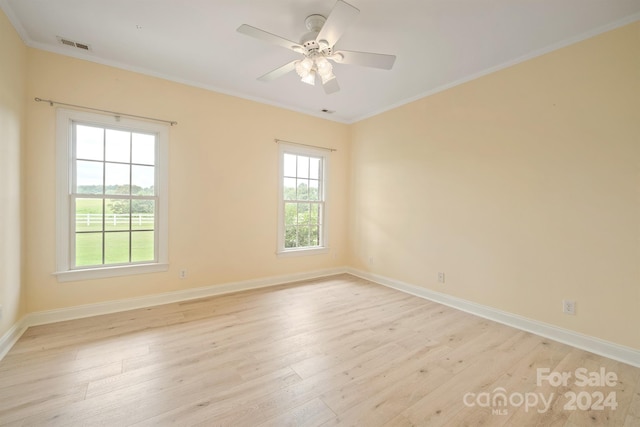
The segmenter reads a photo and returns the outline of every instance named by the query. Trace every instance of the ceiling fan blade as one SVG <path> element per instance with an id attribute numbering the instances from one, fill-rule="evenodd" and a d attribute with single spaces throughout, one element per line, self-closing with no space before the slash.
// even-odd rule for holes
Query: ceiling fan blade
<path id="1" fill-rule="evenodd" d="M 298 61 L 296 60 L 288 63 L 276 69 L 269 72 L 258 78 L 258 80 L 262 81 L 267 82 L 274 80 L 286 74 L 295 69 L 295 63 Z"/>
<path id="2" fill-rule="evenodd" d="M 340 89 L 339 84 L 338 86 L 337 77 L 336 79 L 335 77 L 323 84 L 323 87 L 326 94 L 331 94 L 339 91 Z"/>
<path id="3" fill-rule="evenodd" d="M 353 6 L 341 0 L 338 0 L 319 33 L 316 39 L 318 41 L 323 40 L 327 41 L 329 46 L 333 47 L 348 27 L 356 18 L 360 11 Z"/>
<path id="4" fill-rule="evenodd" d="M 278 45 L 285 48 L 299 52 L 303 49 L 298 43 L 294 42 L 249 25 L 244 24 L 237 28 L 238 32 L 263 41 Z"/>
<path id="5" fill-rule="evenodd" d="M 395 55 L 380 54 L 374 53 L 351 51 L 339 51 L 334 54 L 336 62 L 343 64 L 350 64 L 376 68 L 390 70 L 393 66 L 396 58 Z M 341 60 L 338 56 L 342 56 Z"/>

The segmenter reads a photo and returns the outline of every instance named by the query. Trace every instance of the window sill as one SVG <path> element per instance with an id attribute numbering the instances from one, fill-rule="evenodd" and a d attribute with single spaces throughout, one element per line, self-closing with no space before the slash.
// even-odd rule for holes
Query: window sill
<path id="1" fill-rule="evenodd" d="M 166 263 L 156 263 L 154 264 L 145 264 L 109 267 L 84 269 L 63 271 L 53 273 L 59 282 L 67 282 L 114 277 L 159 272 L 167 271 L 170 266 Z"/>
<path id="2" fill-rule="evenodd" d="M 329 247 L 319 247 L 317 248 L 293 249 L 278 251 L 277 254 L 278 257 L 291 257 L 312 255 L 316 255 L 329 253 Z"/>

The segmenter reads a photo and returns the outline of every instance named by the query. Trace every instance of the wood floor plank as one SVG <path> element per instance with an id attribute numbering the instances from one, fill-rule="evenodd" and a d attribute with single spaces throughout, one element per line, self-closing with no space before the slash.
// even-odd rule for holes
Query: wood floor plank
<path id="1" fill-rule="evenodd" d="M 18 423 L 24 425 L 30 425 L 24 421 L 34 414 L 54 410 L 59 407 L 69 405 L 83 401 L 86 394 L 86 384 L 71 385 L 68 386 L 49 389 L 45 389 L 41 392 L 36 394 L 26 393 L 16 396 L 19 399 L 6 399 L 5 405 L 11 408 L 0 408 L 0 423 L 3 425 L 13 423 Z"/>
<path id="2" fill-rule="evenodd" d="M 634 426 L 640 426 L 640 379 L 636 385 L 633 397 L 628 409 L 624 425 L 625 427 Z"/>
<path id="3" fill-rule="evenodd" d="M 516 425 L 529 422 L 533 418 L 542 425 L 559 425 L 563 426 L 569 423 L 569 418 L 573 412 L 563 409 L 566 401 L 563 395 L 571 390 L 572 381 L 567 381 L 566 385 L 562 384 L 558 385 L 554 385 L 545 381 L 541 385 L 536 387 L 535 392 L 542 396 L 552 400 L 549 409 L 541 414 L 530 410 L 528 412 L 524 405 L 517 408 L 509 418 L 509 422 Z M 546 367 L 552 372 L 562 373 L 575 371 L 576 367 L 583 367 L 587 362 L 587 353 L 579 349 L 569 348 L 564 357 L 560 360 L 556 366 L 550 366 Z"/>
<path id="4" fill-rule="evenodd" d="M 390 387 L 399 384 L 403 386 L 409 377 L 418 378 L 424 378 L 425 384 L 429 383 L 436 384 L 449 376 L 449 372 L 432 363 L 447 354 L 448 349 L 444 347 L 424 347 L 408 353 L 403 351 L 397 352 L 389 351 L 385 356 L 385 364 L 372 371 L 364 373 L 338 388 L 330 388 L 321 395 L 323 399 L 335 413 L 340 416 L 362 402 L 370 404 L 371 399 L 375 400 L 374 406 L 380 403 L 380 395 L 386 392 Z M 426 386 L 421 389 L 420 395 L 431 388 Z M 408 390 L 415 391 L 414 387 Z"/>
<path id="5" fill-rule="evenodd" d="M 460 418 L 459 413 L 466 413 L 471 419 L 475 418 L 477 411 L 470 410 L 465 404 L 464 397 L 469 393 L 477 394 L 486 391 L 487 387 L 496 383 L 498 378 L 507 370 L 517 364 L 532 351 L 539 339 L 521 331 L 511 330 L 513 334 L 505 334 L 506 330 L 500 327 L 499 332 L 491 340 L 471 341 L 465 358 L 460 360 L 460 346 L 435 364 L 445 369 L 449 374 L 445 380 L 440 382 L 439 386 L 429 393 L 425 393 L 421 400 L 408 407 L 403 413 L 407 418 L 419 425 L 447 425 L 450 419 Z M 499 426 L 501 421 L 497 417 L 494 421 Z M 509 339 L 504 340 L 508 335 Z"/>
<path id="6" fill-rule="evenodd" d="M 261 427 L 291 427 L 306 426 L 311 427 L 323 425 L 327 421 L 336 416 L 326 405 L 321 399 L 317 398 L 276 417 L 257 425 Z"/>
<path id="7" fill-rule="evenodd" d="M 0 363 L 0 426 L 168 426 L 317 426 L 352 425 L 400 427 L 413 426 L 640 426 L 640 369 L 552 341 L 348 275 L 325 278 L 56 323 L 29 328 Z M 616 385 L 603 387 L 537 384 L 539 368 L 554 372 L 573 372 L 580 367 L 591 373 L 603 369 L 617 374 Z M 565 392 L 615 392 L 617 408 L 567 410 Z M 505 405 L 480 404 L 489 395 L 489 401 L 502 391 L 507 395 L 535 393 L 549 398 L 549 409 L 543 413 L 508 401 Z"/>
<path id="8" fill-rule="evenodd" d="M 398 415 L 388 422 L 384 424 L 384 427 L 415 427 L 415 425 L 409 420 L 404 416 L 401 414 L 399 415 Z M 328 423 L 324 425 L 329 425 Z"/>
<path id="9" fill-rule="evenodd" d="M 614 373 L 622 378 L 615 380 L 615 385 L 574 387 L 574 391 L 578 393 L 587 393 L 592 401 L 597 400 L 599 392 L 605 397 L 609 395 L 615 398 L 617 407 L 614 410 L 611 406 L 602 405 L 603 408 L 583 410 L 574 410 L 568 421 L 578 425 L 623 425 L 628 414 L 631 410 L 631 404 L 634 398 L 636 385 L 640 377 L 640 371 L 625 364 L 608 359 L 596 358 L 590 357 L 593 355 L 587 354 L 588 361 L 584 366 L 590 372 L 605 372 Z"/>

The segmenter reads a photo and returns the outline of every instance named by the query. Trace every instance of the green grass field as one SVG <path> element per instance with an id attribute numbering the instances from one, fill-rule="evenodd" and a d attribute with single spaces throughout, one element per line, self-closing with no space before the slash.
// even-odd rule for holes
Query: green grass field
<path id="1" fill-rule="evenodd" d="M 119 264 L 133 262 L 154 261 L 154 225 L 152 217 L 134 214 L 130 222 L 128 215 L 119 215 L 115 217 L 107 202 L 105 211 L 103 216 L 102 199 L 82 199 L 78 198 L 76 202 L 76 266 L 85 266 Z"/>

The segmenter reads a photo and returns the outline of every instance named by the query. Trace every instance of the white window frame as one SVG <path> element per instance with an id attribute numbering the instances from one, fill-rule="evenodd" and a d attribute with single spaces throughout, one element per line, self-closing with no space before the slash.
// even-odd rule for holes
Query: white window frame
<path id="1" fill-rule="evenodd" d="M 324 254 L 329 252 L 329 242 L 328 201 L 327 197 L 329 184 L 329 178 L 328 174 L 329 166 L 329 158 L 330 150 L 282 142 L 278 142 L 279 170 L 278 197 L 278 207 L 277 248 L 276 253 L 278 257 Z M 285 248 L 285 216 L 284 183 L 284 154 L 290 154 L 322 158 L 322 173 L 321 187 L 322 199 L 320 241 L 320 246 L 296 248 Z"/>
<path id="2" fill-rule="evenodd" d="M 56 272 L 53 273 L 60 282 L 74 281 L 167 271 L 168 266 L 168 144 L 169 132 L 168 125 L 139 120 L 74 110 L 57 109 L 56 146 Z M 71 193 L 72 189 L 74 152 L 72 127 L 74 122 L 132 131 L 152 133 L 157 134 L 156 162 L 155 166 L 157 191 L 155 255 L 155 262 L 93 267 L 72 269 L 72 242 L 74 230 L 71 224 L 73 217 L 71 209 Z"/>

